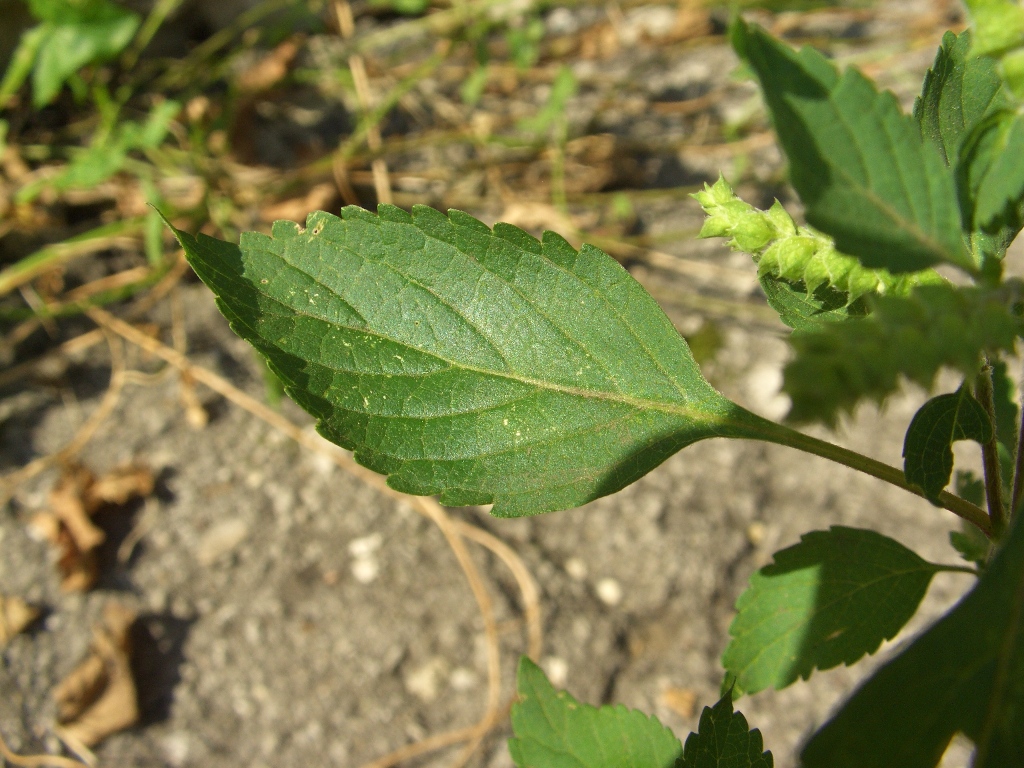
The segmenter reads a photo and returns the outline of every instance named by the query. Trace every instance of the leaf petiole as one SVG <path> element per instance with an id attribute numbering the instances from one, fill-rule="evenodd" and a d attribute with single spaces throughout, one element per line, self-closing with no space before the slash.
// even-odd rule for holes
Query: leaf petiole
<path id="1" fill-rule="evenodd" d="M 998 437 L 994 428 L 990 439 L 982 445 L 982 453 L 987 503 L 992 533 L 997 536 L 1001 534 L 1005 526 L 998 448 Z M 976 398 L 988 414 L 992 424 L 996 423 L 991 366 L 987 362 L 976 379 L 975 392 Z"/>
<path id="2" fill-rule="evenodd" d="M 776 423 L 747 412 L 747 436 L 773 443 L 790 447 L 822 457 L 857 470 L 924 498 L 924 492 L 907 482 L 904 471 L 856 452 L 797 431 L 781 424 Z M 947 491 L 941 491 L 937 498 L 938 505 L 976 526 L 988 537 L 993 536 L 993 522 L 981 508 Z M 753 432 L 760 432 L 755 438 Z"/>

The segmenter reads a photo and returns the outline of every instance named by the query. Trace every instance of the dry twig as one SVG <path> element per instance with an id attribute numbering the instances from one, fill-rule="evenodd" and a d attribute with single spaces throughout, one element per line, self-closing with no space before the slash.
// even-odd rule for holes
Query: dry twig
<path id="1" fill-rule="evenodd" d="M 439 526 L 465 575 L 483 616 L 488 660 L 488 692 L 486 713 L 475 725 L 433 736 L 373 761 L 362 768 L 386 768 L 413 756 L 462 742 L 468 742 L 454 765 L 464 765 L 489 731 L 503 719 L 511 703 L 501 701 L 499 635 L 491 601 L 479 571 L 464 546 L 463 537 L 470 538 L 490 550 L 509 567 L 522 592 L 531 657 L 538 658 L 543 643 L 538 590 L 523 563 L 513 551 L 490 534 L 467 522 L 454 520 L 435 500 L 425 497 L 409 497 L 390 488 L 383 477 L 359 465 L 344 452 L 328 444 L 255 398 L 243 392 L 214 372 L 194 364 L 184 355 L 103 310 L 93 308 L 88 314 L 98 325 L 151 353 L 208 387 L 305 447 L 328 456 L 341 468 L 354 475 L 389 497 L 410 502 L 417 511 Z"/>

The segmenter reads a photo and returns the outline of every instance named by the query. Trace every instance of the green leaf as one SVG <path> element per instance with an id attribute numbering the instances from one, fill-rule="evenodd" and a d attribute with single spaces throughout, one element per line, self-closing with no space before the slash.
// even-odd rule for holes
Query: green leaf
<path id="1" fill-rule="evenodd" d="M 42 26 L 37 26 L 22 33 L 17 47 L 12 55 L 3 79 L 0 83 L 0 108 L 5 107 L 8 101 L 22 86 L 30 74 L 39 52 L 47 37 L 47 30 Z"/>
<path id="2" fill-rule="evenodd" d="M 971 592 L 959 604 L 866 682 L 828 723 L 812 737 L 802 754 L 804 768 L 931 768 L 937 764 L 955 732 L 964 732 L 977 746 L 972 768 L 1005 768 L 1019 765 L 1024 751 L 1024 515 L 1017 515 L 1002 546 Z"/>
<path id="3" fill-rule="evenodd" d="M 515 738 L 509 740 L 509 749 L 516 768 L 672 768 L 682 752 L 682 745 L 672 732 L 653 717 L 621 706 L 606 706 L 599 708 L 579 703 L 568 693 L 555 690 L 537 665 L 524 656 L 520 661 L 517 676 L 518 701 L 512 708 L 511 719 Z"/>
<path id="4" fill-rule="evenodd" d="M 1024 34 L 1024 9 L 1014 0 L 965 0 L 974 24 L 974 44 L 971 51 L 971 56 L 990 56 L 999 61 L 1002 76 L 1010 90 L 1019 98 L 1024 97 Z"/>
<path id="5" fill-rule="evenodd" d="M 1002 226 L 1009 225 L 1015 227 L 1014 234 L 1020 230 L 1019 211 L 1024 195 L 1024 161 L 1024 117 L 1013 112 L 1003 111 L 988 117 L 971 135 L 963 148 L 958 170 L 965 221 L 972 229 L 997 230 Z"/>
<path id="6" fill-rule="evenodd" d="M 954 460 L 951 443 L 962 440 L 973 440 L 982 445 L 992 438 L 992 425 L 984 407 L 962 386 L 956 393 L 939 395 L 927 401 L 915 414 L 906 433 L 903 449 L 905 475 L 908 482 L 921 488 L 928 499 L 937 503 L 938 496 L 951 479 Z"/>
<path id="7" fill-rule="evenodd" d="M 677 762 L 675 768 L 773 768 L 774 762 L 771 752 L 763 751 L 763 741 L 759 729 L 750 730 L 745 717 L 739 712 L 733 712 L 732 693 L 729 689 L 714 707 L 705 707 L 701 714 L 697 733 L 691 733 L 686 740 L 682 756 Z"/>
<path id="8" fill-rule="evenodd" d="M 986 566 L 991 553 L 991 541 L 976 527 L 964 520 L 961 531 L 951 531 L 949 535 L 950 543 L 965 561 L 975 564 L 978 568 L 983 570 Z"/>
<path id="9" fill-rule="evenodd" d="M 917 271 L 945 261 L 973 273 L 976 268 L 961 239 L 959 207 L 954 182 L 937 149 L 923 138 L 913 119 L 903 114 L 892 93 L 880 93 L 857 69 L 849 68 L 842 75 L 820 54 L 806 47 L 797 53 L 758 28 L 737 20 L 732 29 L 733 46 L 758 74 L 777 132 L 790 163 L 791 180 L 806 207 L 807 222 L 833 237 L 839 251 L 858 258 L 865 266 L 900 273 Z"/>
<path id="10" fill-rule="evenodd" d="M 944 280 L 932 270 L 897 276 L 883 269 L 864 268 L 857 259 L 838 252 L 831 237 L 806 227 L 798 227 L 793 219 L 777 200 L 769 211 L 758 210 L 735 195 L 729 184 L 721 176 L 714 186 L 706 184 L 704 190 L 692 195 L 701 205 L 707 216 L 699 237 L 728 237 L 730 247 L 750 254 L 757 265 L 759 278 L 783 279 L 795 287 L 802 286 L 808 298 L 812 299 L 820 288 L 844 295 L 846 305 L 850 305 L 866 294 L 907 295 L 915 284 L 940 284 Z"/>
<path id="11" fill-rule="evenodd" d="M 965 0 L 975 28 L 975 41 L 972 53 L 977 56 L 985 55 L 989 56 L 998 55 L 1024 44 L 1024 9 L 1014 0 Z"/>
<path id="12" fill-rule="evenodd" d="M 791 336 L 796 355 L 784 371 L 784 389 L 792 399 L 791 419 L 795 421 L 820 421 L 834 426 L 841 411 L 850 411 L 865 397 L 880 402 L 898 389 L 901 375 L 929 389 L 939 368 L 949 366 L 971 377 L 981 369 L 980 353 L 1011 352 L 1024 326 L 1014 307 L 1019 300 L 1016 283 L 1008 283 L 996 291 L 947 285 L 918 287 L 908 297 L 873 297 L 871 315 L 855 322 L 828 325 Z"/>
<path id="13" fill-rule="evenodd" d="M 411 214 L 382 205 L 377 216 L 352 206 L 343 210 L 341 219 L 322 212 L 310 215 L 305 231 L 289 221 L 275 223 L 272 237 L 247 232 L 239 247 L 208 238 L 176 233 L 195 271 L 212 290 L 235 331 L 265 355 L 292 398 L 319 420 L 318 429 L 327 439 L 355 451 L 358 462 L 389 477 L 390 486 L 412 494 L 437 494 L 450 506 L 493 503 L 496 516 L 520 516 L 577 506 L 626 486 L 688 444 L 712 436 L 762 437 L 766 422 L 725 399 L 704 380 L 686 344 L 656 303 L 619 264 L 592 245 L 576 251 L 562 237 L 546 232 L 542 243 L 510 225 L 498 224 L 493 230 L 462 212 L 441 213 L 419 205 Z"/>
<path id="14" fill-rule="evenodd" d="M 813 672 L 853 663 L 878 649 L 882 641 L 894 637 L 916 611 L 937 568 L 897 542 L 873 531 L 834 526 L 828 531 L 809 531 L 798 544 L 775 553 L 774 562 L 752 575 L 750 585 L 737 602 L 738 613 L 729 630 L 732 638 L 722 658 L 723 667 L 737 676 L 737 689 L 752 693 L 768 688 L 780 689 Z"/>
<path id="15" fill-rule="evenodd" d="M 53 100 L 69 77 L 87 64 L 112 58 L 122 51 L 130 42 L 140 23 L 139 16 L 107 0 L 31 0 L 30 8 L 34 16 L 44 22 L 38 28 L 41 39 L 33 69 L 33 103 L 36 108 L 44 106 Z"/>
<path id="16" fill-rule="evenodd" d="M 949 166 L 956 166 L 961 144 L 975 126 L 987 115 L 1011 105 L 992 59 L 981 57 L 970 58 L 971 31 L 965 31 L 959 35 L 946 31 L 932 67 L 926 75 L 921 96 L 915 101 L 914 113 L 923 135 L 937 147 Z"/>
<path id="17" fill-rule="evenodd" d="M 847 295 L 825 288 L 819 288 L 809 297 L 801 286 L 791 284 L 785 280 L 766 275 L 758 277 L 769 304 L 779 315 L 783 323 L 796 330 L 813 330 L 827 323 L 841 322 L 852 317 L 862 317 L 867 311 L 865 302 L 857 302 L 852 305 L 846 303 Z"/>

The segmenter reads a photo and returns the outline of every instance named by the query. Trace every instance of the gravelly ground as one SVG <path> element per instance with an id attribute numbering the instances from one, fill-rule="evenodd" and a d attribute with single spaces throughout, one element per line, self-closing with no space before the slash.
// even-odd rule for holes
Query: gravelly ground
<path id="1" fill-rule="evenodd" d="M 199 432 L 186 425 L 172 376 L 152 386 L 130 386 L 116 413 L 82 456 L 98 472 L 129 460 L 142 460 L 159 471 L 158 492 L 115 524 L 98 589 L 84 596 L 60 593 L 47 546 L 27 535 L 29 513 L 45 505 L 53 474 L 25 485 L 0 517 L 0 586 L 48 608 L 43 621 L 3 651 L 0 675 L 0 731 L 16 750 L 54 749 L 52 688 L 86 653 L 91 624 L 114 597 L 139 609 L 135 664 L 143 711 L 142 724 L 107 740 L 96 752 L 104 766 L 358 766 L 425 735 L 475 722 L 483 710 L 486 685 L 480 616 L 442 534 L 405 504 L 394 502 L 218 398 L 205 394 L 213 421 Z M 542 662 L 549 673 L 585 702 L 619 702 L 654 713 L 682 735 L 695 727 L 700 707 L 715 702 L 732 606 L 751 572 L 805 531 L 837 524 L 878 528 L 935 561 L 956 561 L 945 537 L 957 521 L 925 502 L 819 459 L 774 446 L 715 440 L 688 448 L 629 489 L 576 510 L 513 522 L 493 519 L 480 509 L 454 511 L 514 546 L 542 588 L 546 644 Z M 61 446 L 97 401 L 106 383 L 106 357 L 96 350 L 72 366 L 68 391 L 42 387 L 8 392 L 0 404 L 3 464 L 8 467 Z M 725 344 L 706 370 L 715 385 L 750 409 L 777 418 L 786 408 L 775 394 L 786 353 L 782 330 L 755 311 L 739 320 L 719 319 Z M 861 667 L 815 674 L 810 682 L 744 699 L 738 705 L 763 734 L 780 768 L 791 767 L 796 746 L 864 672 Z M 259 397 L 262 379 L 249 348 L 231 335 L 204 288 L 193 281 L 183 288 L 191 355 Z M 657 74 L 638 79 L 655 57 L 640 46 L 601 66 L 601 77 L 622 79 L 623 88 L 709 87 L 727 76 L 732 56 L 724 47 L 659 54 Z M 753 282 L 729 271 L 709 281 L 639 262 L 630 266 L 684 332 L 693 332 L 707 308 L 693 294 L 746 301 Z M 837 436 L 842 443 L 896 465 L 905 426 L 924 395 L 916 391 L 891 402 L 884 417 L 866 409 Z M 503 564 L 475 549 L 503 621 L 519 617 L 519 595 Z M 700 223 L 692 203 L 637 210 L 644 230 L 654 234 Z M 662 249 L 698 262 L 742 269 L 746 258 L 723 253 L 717 244 L 682 241 Z M 905 101 L 933 54 L 929 47 L 899 59 L 902 69 L 881 74 Z M 965 576 L 937 576 L 916 626 L 948 605 L 967 585 Z M 893 3 L 870 24 L 881 44 L 929 4 Z M 706 179 L 724 162 L 688 151 L 659 166 L 663 172 Z M 504 729 L 497 729 L 471 764 L 509 767 Z M 596 131 L 660 131 L 637 117 L 606 110 Z M 516 655 L 525 647 L 514 623 L 503 638 L 505 690 L 510 691 Z M 696 707 L 688 716 L 665 705 L 667 688 L 692 690 Z M 752 155 L 762 179 L 773 180 L 779 156 L 770 147 Z M 125 562 L 117 559 L 117 547 L 133 527 L 144 534 Z M 739 84 L 720 108 L 738 110 L 749 97 Z M 447 766 L 455 753 L 448 750 L 409 764 Z M 953 748 L 946 768 L 966 765 L 965 751 Z"/>

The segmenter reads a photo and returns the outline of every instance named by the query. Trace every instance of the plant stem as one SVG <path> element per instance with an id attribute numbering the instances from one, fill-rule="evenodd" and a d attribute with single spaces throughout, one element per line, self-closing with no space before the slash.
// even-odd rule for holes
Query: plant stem
<path id="1" fill-rule="evenodd" d="M 996 537 L 1001 534 L 1005 525 L 998 448 L 998 439 L 995 427 L 996 422 L 991 367 L 987 362 L 976 379 L 975 396 L 988 415 L 992 426 L 991 438 L 982 445 L 982 453 L 987 503 L 992 532 Z"/>
<path id="2" fill-rule="evenodd" d="M 143 228 L 146 216 L 138 216 L 101 226 L 60 243 L 49 245 L 25 257 L 0 272 L 0 297 L 48 270 L 61 265 L 73 259 L 117 245 L 122 238 L 133 236 Z"/>
<path id="3" fill-rule="evenodd" d="M 877 478 L 926 499 L 921 489 L 908 483 L 902 470 L 856 452 L 800 432 L 741 409 L 741 414 L 736 414 L 748 429 L 737 435 L 783 445 L 825 458 Z M 990 538 L 993 534 L 992 521 L 985 511 L 974 504 L 943 490 L 937 497 L 938 505 L 976 526 Z"/>
<path id="4" fill-rule="evenodd" d="M 1013 485 L 1011 495 L 1011 504 L 1009 510 L 1011 516 L 1016 513 L 1021 503 L 1024 492 L 1024 402 L 1022 402 L 1020 410 L 1021 420 L 1018 431 L 1016 447 L 1015 464 L 1013 479 Z"/>

